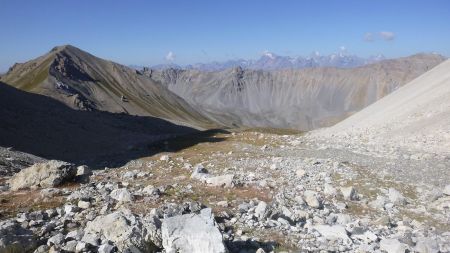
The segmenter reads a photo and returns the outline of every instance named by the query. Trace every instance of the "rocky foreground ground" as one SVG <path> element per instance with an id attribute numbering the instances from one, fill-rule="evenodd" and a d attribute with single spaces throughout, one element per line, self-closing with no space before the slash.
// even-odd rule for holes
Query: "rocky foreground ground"
<path id="1" fill-rule="evenodd" d="M 27 167 L 31 161 L 42 162 L 40 159 L 17 159 L 21 164 L 8 171 L 4 169 L 16 159 L 9 150 L 2 152 L 3 172 L 0 182 L 0 252 L 246 252 L 450 252 L 450 156 L 430 153 L 413 153 L 398 149 L 369 148 L 315 138 L 309 135 L 272 133 L 256 131 L 220 132 L 202 142 L 193 139 L 199 136 L 187 136 L 168 141 L 164 145 L 167 151 L 132 161 L 121 167 L 95 170 L 58 161 L 45 161 L 25 169 L 18 173 L 16 167 Z M 178 146 L 189 147 L 179 150 Z"/>

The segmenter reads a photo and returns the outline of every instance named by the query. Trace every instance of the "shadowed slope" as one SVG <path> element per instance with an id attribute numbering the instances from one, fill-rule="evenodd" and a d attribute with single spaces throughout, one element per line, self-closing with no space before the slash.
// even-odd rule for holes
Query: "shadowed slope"
<path id="1" fill-rule="evenodd" d="M 45 96 L 24 92 L 0 82 L 0 146 L 9 147 L 49 159 L 56 159 L 95 166 L 106 165 L 102 162 L 117 163 L 121 164 L 138 157 L 161 151 L 161 149 L 149 149 L 155 142 L 182 134 L 197 133 L 197 130 L 183 126 L 179 126 L 165 120 L 152 117 L 135 116 L 95 111 L 84 111 L 71 109 L 60 102 Z M 198 141 L 214 141 L 204 137 Z"/>

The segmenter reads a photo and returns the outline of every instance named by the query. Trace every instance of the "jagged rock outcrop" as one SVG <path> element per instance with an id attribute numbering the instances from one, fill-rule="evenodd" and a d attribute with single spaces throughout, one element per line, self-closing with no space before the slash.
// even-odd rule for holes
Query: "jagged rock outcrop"
<path id="1" fill-rule="evenodd" d="M 151 220 L 147 219 L 145 224 L 140 218 L 127 209 L 123 209 L 103 216 L 97 216 L 94 220 L 87 223 L 84 237 L 87 243 L 88 238 L 97 238 L 98 242 L 102 238 L 106 239 L 114 243 L 118 248 L 120 252 L 154 252 L 159 248 L 155 245 L 161 245 L 160 228 L 161 225 L 159 219 Z"/>

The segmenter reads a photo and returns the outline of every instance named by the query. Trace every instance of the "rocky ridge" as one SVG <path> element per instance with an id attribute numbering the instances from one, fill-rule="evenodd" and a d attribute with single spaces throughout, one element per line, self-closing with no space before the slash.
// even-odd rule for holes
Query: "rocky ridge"
<path id="1" fill-rule="evenodd" d="M 133 115 L 157 117 L 181 124 L 199 127 L 212 127 L 211 123 L 182 99 L 159 84 L 139 74 L 134 70 L 123 65 L 99 58 L 70 45 L 54 47 L 50 52 L 30 61 L 12 66 L 6 74 L 1 76 L 0 81 L 25 91 L 41 94 L 58 100 L 75 109 L 91 111 L 95 110 Z"/>

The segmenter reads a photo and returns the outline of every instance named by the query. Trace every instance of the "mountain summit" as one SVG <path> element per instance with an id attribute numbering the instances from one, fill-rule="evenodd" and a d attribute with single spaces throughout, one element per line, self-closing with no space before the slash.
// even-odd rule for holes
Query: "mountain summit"
<path id="1" fill-rule="evenodd" d="M 35 59 L 22 64 L 14 64 L 5 75 L 1 77 L 1 81 L 20 89 L 52 97 L 74 108 L 85 110 L 96 110 L 145 116 L 154 116 L 178 122 L 199 126 L 209 125 L 208 120 L 191 107 L 181 98 L 177 96 L 159 84 L 141 75 L 137 71 L 116 63 L 99 58 L 70 45 L 56 46 L 48 53 Z"/>
<path id="2" fill-rule="evenodd" d="M 272 52 L 264 52 L 259 59 L 253 60 L 247 60 L 241 59 L 224 61 L 222 62 L 198 63 L 185 66 L 184 69 L 195 69 L 205 71 L 219 71 L 238 66 L 246 69 L 261 70 L 299 69 L 319 67 L 325 67 L 348 68 L 358 67 L 378 62 L 386 59 L 383 55 L 379 54 L 380 55 L 371 56 L 366 58 L 351 54 L 344 50 L 328 55 L 321 55 L 317 52 L 315 52 L 309 56 L 305 57 L 301 56 L 294 57 L 290 56 L 284 56 L 278 55 Z M 170 67 L 173 67 L 173 63 L 172 65 L 158 65 L 151 67 L 155 69 L 162 69 Z M 177 65 L 176 68 L 184 68 Z"/>

